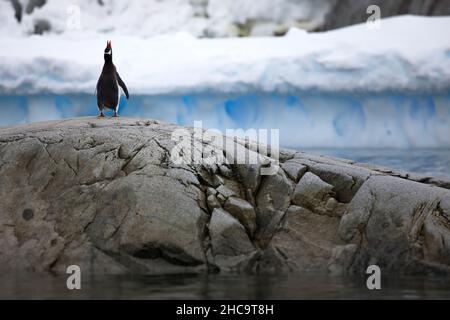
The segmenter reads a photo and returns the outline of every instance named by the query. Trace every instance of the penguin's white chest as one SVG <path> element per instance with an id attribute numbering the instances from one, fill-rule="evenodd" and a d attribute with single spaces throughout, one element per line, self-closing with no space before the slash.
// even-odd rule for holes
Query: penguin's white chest
<path id="1" fill-rule="evenodd" d="M 116 81 L 118 96 L 117 100 L 117 104 L 115 108 L 116 113 L 117 112 L 119 111 L 120 99 L 121 93 L 121 89 L 117 81 Z"/>

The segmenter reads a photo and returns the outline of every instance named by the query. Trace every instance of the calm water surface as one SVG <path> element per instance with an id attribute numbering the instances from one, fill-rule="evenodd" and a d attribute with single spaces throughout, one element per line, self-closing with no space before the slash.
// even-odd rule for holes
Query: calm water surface
<path id="1" fill-rule="evenodd" d="M 0 298 L 5 299 L 450 299 L 450 278 L 440 277 L 396 277 L 390 276 L 382 277 L 382 290 L 367 290 L 365 277 L 339 277 L 324 275 L 302 274 L 304 275 L 274 276 L 230 275 L 176 275 L 154 276 L 87 276 L 82 279 L 82 289 L 70 291 L 66 288 L 66 278 L 61 276 L 35 275 L 1 276 Z"/>
<path id="2" fill-rule="evenodd" d="M 358 162 L 365 163 L 375 164 L 397 169 L 426 175 L 436 177 L 450 179 L 450 149 L 305 149 L 301 149 L 305 152 L 322 155 L 327 155 L 335 157 L 354 160 Z"/>

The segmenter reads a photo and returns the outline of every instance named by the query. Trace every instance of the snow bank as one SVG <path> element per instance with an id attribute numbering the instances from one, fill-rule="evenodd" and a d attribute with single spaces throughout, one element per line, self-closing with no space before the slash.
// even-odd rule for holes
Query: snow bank
<path id="1" fill-rule="evenodd" d="M 429 18 L 409 16 L 383 19 L 380 30 L 369 30 L 366 25 L 359 25 L 323 33 L 310 33 L 297 29 L 291 29 L 285 37 L 208 39 L 197 39 L 187 34 L 147 38 L 116 36 L 112 37 L 114 61 L 131 94 L 172 94 L 209 92 L 238 93 L 261 91 L 266 92 L 313 91 L 324 92 L 441 91 L 450 89 L 450 39 L 447 32 L 450 28 L 450 17 Z M 93 93 L 103 62 L 103 51 L 107 37 L 94 33 L 71 33 L 62 35 L 34 36 L 26 38 L 0 37 L 0 94 L 67 93 Z"/>
<path id="2" fill-rule="evenodd" d="M 83 32 L 111 33 L 117 35 L 134 35 L 145 37 L 182 32 L 186 32 L 196 36 L 238 36 L 237 24 L 248 24 L 255 28 L 255 32 L 270 35 L 280 26 L 284 27 L 295 25 L 300 21 L 305 28 L 313 28 L 322 24 L 333 2 L 329 0 L 258 0 L 256 5 L 255 0 L 136 0 L 129 1 L 117 0 L 102 0 L 103 5 L 97 0 L 48 0 L 42 8 L 36 8 L 29 14 L 23 14 L 23 20 L 20 24 L 15 21 L 11 3 L 3 0 L 0 4 L 0 11 L 5 18 L 0 26 L 0 35 L 7 35 L 13 33 L 17 35 L 27 35 L 33 33 L 36 22 L 40 20 L 46 20 L 51 26 L 50 33 L 71 33 L 75 27 Z M 267 28 L 261 33 L 261 27 Z M 74 18 L 79 22 L 76 26 Z"/>
<path id="3" fill-rule="evenodd" d="M 168 1 L 152 0 L 125 1 L 121 0 L 103 0 L 103 6 L 96 0 L 75 1 L 71 0 L 49 0 L 42 8 L 37 8 L 30 14 L 24 14 L 22 22 L 10 27 L 20 30 L 23 35 L 27 35 L 33 33 L 35 21 L 40 20 L 47 20 L 51 25 L 50 33 L 64 34 L 75 31 L 86 32 L 109 33 L 125 35 L 137 35 L 142 37 L 175 32 L 184 27 L 185 31 L 199 36 L 206 22 L 201 19 L 195 19 L 193 8 L 187 0 L 172 0 Z M 0 30 L 5 30 L 8 26 L 3 26 Z"/>

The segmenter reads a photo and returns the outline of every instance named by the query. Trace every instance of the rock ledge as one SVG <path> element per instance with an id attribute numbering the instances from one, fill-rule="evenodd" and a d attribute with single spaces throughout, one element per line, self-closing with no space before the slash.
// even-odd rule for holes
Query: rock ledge
<path id="1" fill-rule="evenodd" d="M 260 273 L 304 272 L 363 273 L 369 264 L 378 264 L 383 270 L 404 273 L 450 273 L 450 182 L 339 159 L 311 155 L 290 150 L 281 150 L 279 170 L 273 175 L 260 175 L 261 165 L 214 164 L 210 165 L 176 165 L 172 162 L 170 152 L 176 143 L 170 136 L 177 126 L 151 120 L 81 118 L 4 128 L 0 129 L 0 267 L 1 272 L 24 271 L 63 273 L 68 265 L 77 264 L 86 272 L 115 274 L 130 272 L 151 274 L 189 272 L 225 272 L 236 271 Z M 255 146 L 238 141 L 240 149 L 255 153 Z"/>

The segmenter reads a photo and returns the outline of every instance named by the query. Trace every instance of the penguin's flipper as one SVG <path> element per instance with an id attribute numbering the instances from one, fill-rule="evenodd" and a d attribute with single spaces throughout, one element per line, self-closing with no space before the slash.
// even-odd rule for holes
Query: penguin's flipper
<path id="1" fill-rule="evenodd" d="M 125 94 L 127 99 L 129 99 L 129 95 L 128 90 L 125 84 L 121 78 L 120 77 L 118 73 L 116 72 L 118 83 L 119 86 L 121 87 Z"/>

